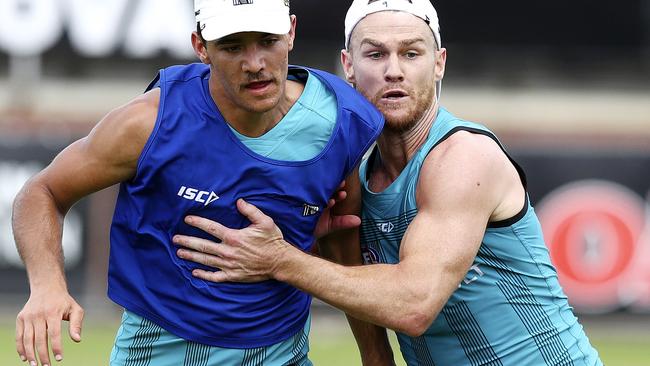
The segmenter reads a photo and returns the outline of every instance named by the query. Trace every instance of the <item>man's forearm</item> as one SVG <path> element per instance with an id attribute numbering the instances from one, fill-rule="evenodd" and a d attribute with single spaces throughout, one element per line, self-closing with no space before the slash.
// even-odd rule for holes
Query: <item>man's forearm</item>
<path id="1" fill-rule="evenodd" d="M 18 251 L 27 269 L 31 289 L 67 289 L 64 272 L 63 257 L 61 242 L 63 216 L 59 211 L 46 189 L 35 184 L 27 184 L 16 197 L 13 208 L 12 223 L 13 231 Z"/>
<path id="2" fill-rule="evenodd" d="M 465 264 L 446 260 L 434 261 L 431 255 L 412 255 L 396 264 L 377 264 L 361 266 L 342 266 L 308 254 L 286 242 L 276 224 L 254 206 L 240 200 L 236 202 L 241 213 L 251 221 L 251 226 L 240 230 L 230 229 L 211 220 L 195 216 L 186 216 L 186 223 L 202 230 L 221 240 L 221 243 L 212 243 L 200 238 L 178 235 L 173 238 L 174 243 L 185 248 L 178 251 L 179 257 L 221 270 L 211 271 L 197 269 L 192 272 L 193 276 L 212 282 L 250 282 L 271 278 L 288 283 L 322 300 L 356 318 L 405 333 L 411 336 L 419 336 L 426 331 L 466 273 Z M 429 236 L 421 235 L 424 239 L 417 240 L 418 236 L 414 234 L 416 244 L 427 245 Z"/>
<path id="3" fill-rule="evenodd" d="M 277 280 L 286 282 L 316 297 L 358 319 L 412 335 L 419 335 L 427 328 L 432 320 L 432 309 L 435 316 L 444 304 L 445 299 L 437 298 L 432 306 L 430 297 L 434 291 L 427 289 L 422 289 L 415 274 L 411 275 L 400 268 L 400 264 L 395 265 L 381 264 L 348 267 L 339 265 L 305 253 L 287 243 L 284 251 L 277 256 L 278 263 L 272 276 Z"/>

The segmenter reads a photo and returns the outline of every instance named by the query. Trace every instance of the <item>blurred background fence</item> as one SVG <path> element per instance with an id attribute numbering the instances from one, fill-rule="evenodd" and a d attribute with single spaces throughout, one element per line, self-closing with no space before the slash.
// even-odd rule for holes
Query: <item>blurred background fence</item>
<path id="1" fill-rule="evenodd" d="M 574 307 L 593 326 L 638 329 L 635 338 L 650 347 L 650 96 L 650 1 L 646 0 L 551 0 L 543 2 L 515 1 L 436 0 L 434 4 L 440 14 L 443 44 L 449 51 L 441 103 L 458 116 L 486 124 L 495 132 L 528 173 L 530 197 L 538 212 L 561 281 Z M 10 227 L 11 203 L 17 191 L 30 176 L 40 170 L 67 144 L 85 135 L 105 113 L 141 93 L 158 69 L 170 64 L 194 62 L 189 35 L 195 27 L 191 0 L 0 0 L 0 296 L 2 303 L 1 317 L 10 322 L 29 294 L 24 270 L 16 253 Z M 114 321 L 117 310 L 105 299 L 109 226 L 116 192 L 115 186 L 81 201 L 67 217 L 64 236 L 67 275 L 72 293 L 90 310 L 89 315 Z M 349 1 L 293 0 L 291 9 L 298 17 L 298 37 L 289 61 L 340 73 L 339 51 L 343 44 L 343 18 Z M 316 312 L 330 312 L 317 301 Z"/>

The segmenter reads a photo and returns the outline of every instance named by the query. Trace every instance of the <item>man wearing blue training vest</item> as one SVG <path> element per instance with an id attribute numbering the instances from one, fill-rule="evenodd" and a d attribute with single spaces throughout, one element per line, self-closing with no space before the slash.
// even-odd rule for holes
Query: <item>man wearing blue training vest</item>
<path id="1" fill-rule="evenodd" d="M 193 272 L 202 267 L 178 257 L 171 237 L 176 234 L 207 236 L 183 221 L 190 213 L 241 228 L 251 223 L 236 210 L 236 201 L 242 198 L 260 207 L 282 225 L 286 238 L 306 252 L 311 248 L 318 220 L 346 176 L 358 187 L 358 162 L 382 130 L 383 116 L 343 80 L 321 71 L 288 64 L 288 53 L 293 48 L 297 18 L 289 13 L 289 0 L 239 1 L 195 0 L 197 31 L 192 34 L 192 45 L 201 63 L 163 68 L 144 94 L 109 113 L 88 136 L 64 149 L 49 166 L 30 180 L 16 197 L 13 220 L 16 242 L 29 274 L 31 296 L 17 318 L 16 341 L 19 357 L 33 364 L 51 365 L 48 341 L 56 361 L 62 360 L 61 320 L 70 320 L 70 337 L 79 342 L 84 311 L 68 293 L 62 264 L 61 227 L 65 213 L 80 197 L 121 182 L 112 225 L 108 296 L 125 309 L 109 365 L 175 366 L 180 365 L 312 365 L 307 356 L 311 296 L 285 283 L 272 280 L 248 284 L 217 284 L 194 277 Z M 358 203 L 342 209 L 344 213 L 358 214 Z"/>
<path id="2" fill-rule="evenodd" d="M 429 0 L 354 0 L 345 20 L 346 48 L 342 53 L 342 63 L 347 79 L 382 112 L 387 122 L 376 147 L 360 169 L 362 209 L 361 242 L 366 266 L 344 267 L 298 251 L 280 230 L 253 205 L 241 204 L 242 212 L 252 219 L 251 229 L 233 230 L 205 219 L 192 219 L 194 225 L 223 240 L 219 245 L 180 235 L 175 242 L 202 253 L 183 251 L 181 256 L 222 270 L 214 272 L 199 270 L 196 277 L 217 282 L 272 278 L 293 285 L 356 317 L 397 331 L 401 352 L 408 365 L 602 365 L 563 293 L 543 239 L 539 221 L 529 201 L 523 170 L 512 160 L 494 134 L 484 126 L 459 119 L 438 104 L 447 54 L 441 43 L 437 14 Z"/>

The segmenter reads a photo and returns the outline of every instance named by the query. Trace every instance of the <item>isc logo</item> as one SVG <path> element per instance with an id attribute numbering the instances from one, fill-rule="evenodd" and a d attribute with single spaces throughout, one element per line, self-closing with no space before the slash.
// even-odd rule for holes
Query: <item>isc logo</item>
<path id="1" fill-rule="evenodd" d="M 178 191 L 177 195 L 185 199 L 197 202 L 202 203 L 206 206 L 220 198 L 219 196 L 213 192 L 205 191 L 201 191 L 197 189 L 193 188 L 189 188 L 182 186 Z"/>
<path id="2" fill-rule="evenodd" d="M 382 232 L 384 233 L 388 233 L 392 232 L 394 228 L 394 224 L 391 222 L 387 222 L 385 223 L 378 223 L 376 224 L 378 229 Z"/>

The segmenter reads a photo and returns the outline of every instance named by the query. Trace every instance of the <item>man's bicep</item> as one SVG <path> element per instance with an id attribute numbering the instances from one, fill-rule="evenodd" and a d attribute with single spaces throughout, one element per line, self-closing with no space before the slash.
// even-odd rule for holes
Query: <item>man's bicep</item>
<path id="1" fill-rule="evenodd" d="M 112 185 L 118 182 L 119 177 L 126 176 L 122 169 L 114 166 L 110 160 L 104 160 L 88 152 L 85 146 L 87 137 L 73 143 L 58 155 L 55 159 L 40 175 L 38 181 L 48 190 L 59 207 L 66 210 L 75 202 L 84 196 Z"/>
<path id="2" fill-rule="evenodd" d="M 434 230 L 432 238 L 440 238 L 436 242 L 443 240 L 440 250 L 455 250 L 473 257 L 478 249 L 489 220 L 499 201 L 499 178 L 495 176 L 496 154 L 490 149 L 486 149 L 483 140 L 477 143 L 476 136 L 469 134 L 460 134 L 451 137 L 437 149 L 432 151 L 423 164 L 416 192 L 418 215 L 421 219 L 426 218 L 426 225 Z"/>
<path id="3" fill-rule="evenodd" d="M 423 271 L 433 279 L 431 285 L 438 291 L 444 288 L 444 296 L 450 296 L 464 277 L 471 266 L 481 244 L 490 215 L 494 208 L 492 181 L 487 170 L 481 163 L 490 164 L 477 154 L 451 146 L 432 152 L 423 165 L 417 189 L 417 201 L 418 213 L 409 226 L 402 243 L 401 262 L 414 263 L 414 270 Z"/>
<path id="4" fill-rule="evenodd" d="M 82 197 L 120 182 L 130 179 L 135 173 L 138 159 L 155 122 L 155 114 L 151 106 L 138 100 L 111 112 L 99 122 L 89 135 L 75 142 L 62 151 L 44 171 L 40 174 L 39 181 L 51 194 L 61 208 L 66 209 L 75 202 Z"/>
<path id="5" fill-rule="evenodd" d="M 424 209 L 420 210 L 409 226 L 402 240 L 400 252 L 400 266 L 405 273 L 407 278 L 411 278 L 414 286 L 418 288 L 417 294 L 423 298 L 426 310 L 430 308 L 432 319 L 438 314 L 465 276 L 472 264 L 481 242 L 481 233 L 474 230 L 465 231 L 469 227 L 462 223 L 462 217 L 451 217 Z"/>

